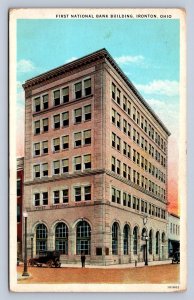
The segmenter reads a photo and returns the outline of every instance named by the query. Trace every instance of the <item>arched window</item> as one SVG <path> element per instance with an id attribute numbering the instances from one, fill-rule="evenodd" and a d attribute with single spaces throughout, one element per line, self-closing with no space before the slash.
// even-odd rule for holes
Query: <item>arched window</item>
<path id="1" fill-rule="evenodd" d="M 81 221 L 77 224 L 76 233 L 76 251 L 77 255 L 79 255 L 84 252 L 86 256 L 90 254 L 91 240 L 91 229 L 89 223 L 85 221 Z"/>
<path id="2" fill-rule="evenodd" d="M 66 224 L 61 222 L 62 223 L 58 223 L 55 229 L 55 250 L 60 251 L 61 254 L 68 254 L 68 228 Z"/>
<path id="3" fill-rule="evenodd" d="M 133 254 L 137 255 L 138 245 L 138 227 L 136 226 L 133 231 Z"/>
<path id="4" fill-rule="evenodd" d="M 38 254 L 42 251 L 46 251 L 47 249 L 47 229 L 45 225 L 43 224 L 38 224 L 36 227 L 36 254 Z"/>
<path id="5" fill-rule="evenodd" d="M 118 223 L 114 222 L 116 223 L 113 223 L 112 228 L 112 254 L 114 255 L 118 255 L 118 239 L 119 227 Z"/>
<path id="6" fill-rule="evenodd" d="M 157 231 L 156 236 L 156 254 L 159 254 L 159 231 Z"/>
<path id="7" fill-rule="evenodd" d="M 124 255 L 128 255 L 129 253 L 129 229 L 130 231 L 129 225 L 126 224 L 124 227 L 123 232 L 123 247 Z"/>
<path id="8" fill-rule="evenodd" d="M 162 243 L 165 243 L 165 233 L 163 231 L 162 236 Z"/>
<path id="9" fill-rule="evenodd" d="M 152 254 L 152 230 L 150 230 L 149 235 L 149 254 Z"/>

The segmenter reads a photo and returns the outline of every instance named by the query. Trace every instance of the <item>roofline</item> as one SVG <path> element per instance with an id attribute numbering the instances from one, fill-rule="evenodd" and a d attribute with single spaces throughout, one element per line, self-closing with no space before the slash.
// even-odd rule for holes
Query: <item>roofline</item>
<path id="1" fill-rule="evenodd" d="M 180 216 L 177 215 L 173 213 L 169 213 L 169 215 L 170 215 L 179 219 L 180 219 Z"/>
<path id="2" fill-rule="evenodd" d="M 134 93 L 155 119 L 160 125 L 167 134 L 169 136 L 171 134 L 164 124 L 159 118 L 148 104 L 143 97 L 138 91 L 131 81 L 129 79 L 124 73 L 110 54 L 105 48 L 103 48 L 99 50 L 68 63 L 41 74 L 32 78 L 28 80 L 22 85 L 24 89 L 37 84 L 38 83 L 45 81 L 51 78 L 56 77 L 63 74 L 71 69 L 73 69 L 80 66 L 80 65 L 87 64 L 90 62 L 95 61 L 101 58 L 106 58 L 109 62 L 119 74 L 125 82 Z"/>

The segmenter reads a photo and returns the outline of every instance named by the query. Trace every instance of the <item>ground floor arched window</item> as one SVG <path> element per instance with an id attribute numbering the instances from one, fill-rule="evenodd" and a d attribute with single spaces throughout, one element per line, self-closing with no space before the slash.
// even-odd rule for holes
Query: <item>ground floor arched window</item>
<path id="1" fill-rule="evenodd" d="M 159 241 L 160 235 L 159 237 L 159 233 L 157 230 L 156 237 L 156 252 L 157 256 L 159 253 Z"/>
<path id="2" fill-rule="evenodd" d="M 152 252 L 152 238 L 153 240 L 152 234 L 152 230 L 150 230 L 149 235 L 149 247 L 148 247 L 149 249 L 149 253 L 151 256 Z"/>
<path id="3" fill-rule="evenodd" d="M 114 255 L 118 255 L 118 241 L 119 227 L 118 223 L 114 222 L 112 226 L 112 254 Z"/>
<path id="4" fill-rule="evenodd" d="M 60 251 L 61 254 L 68 254 L 68 228 L 66 224 L 62 222 L 61 222 L 57 224 L 55 230 L 55 250 Z"/>
<path id="5" fill-rule="evenodd" d="M 47 238 L 48 234 L 47 233 L 47 229 L 45 225 L 43 224 L 38 224 L 36 227 L 36 254 L 38 254 L 43 251 L 46 251 L 47 249 Z"/>
<path id="6" fill-rule="evenodd" d="M 91 228 L 87 221 L 79 221 L 76 228 L 76 253 L 77 255 L 81 255 L 81 253 L 84 253 L 85 255 L 89 255 L 91 251 L 90 249 L 91 247 Z"/>
<path id="7" fill-rule="evenodd" d="M 130 230 L 129 225 L 126 224 L 124 227 L 123 232 L 123 251 L 124 255 L 128 255 L 129 253 L 129 234 Z"/>
<path id="8" fill-rule="evenodd" d="M 133 231 L 133 254 L 136 255 L 137 255 L 138 249 L 138 227 L 136 226 Z"/>

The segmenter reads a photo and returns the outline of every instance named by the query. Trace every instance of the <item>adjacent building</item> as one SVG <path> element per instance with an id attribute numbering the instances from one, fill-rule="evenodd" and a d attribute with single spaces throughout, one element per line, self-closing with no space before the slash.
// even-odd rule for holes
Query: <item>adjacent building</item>
<path id="1" fill-rule="evenodd" d="M 178 215 L 171 213 L 169 213 L 168 216 L 168 236 L 168 247 L 169 257 L 172 257 L 175 252 L 180 250 L 180 218 Z"/>
<path id="2" fill-rule="evenodd" d="M 17 256 L 20 260 L 22 257 L 22 214 L 23 196 L 23 190 L 24 172 L 24 158 L 22 157 L 17 159 Z"/>
<path id="3" fill-rule="evenodd" d="M 91 54 L 52 70 L 26 81 L 23 86 L 25 91 L 25 150 L 24 207 L 28 212 L 28 246 L 32 242 L 33 255 L 37 255 L 40 251 L 56 249 L 61 252 L 61 261 L 69 263 L 79 263 L 81 253 L 85 252 L 87 263 L 103 265 L 141 261 L 145 260 L 146 242 L 149 260 L 162 260 L 168 258 L 167 219 L 167 195 L 168 137 L 170 133 L 119 67 L 105 48 Z"/>

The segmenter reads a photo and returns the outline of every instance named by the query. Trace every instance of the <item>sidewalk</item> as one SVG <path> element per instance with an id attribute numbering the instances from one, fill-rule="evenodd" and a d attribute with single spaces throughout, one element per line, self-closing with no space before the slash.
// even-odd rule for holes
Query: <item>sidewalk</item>
<path id="1" fill-rule="evenodd" d="M 103 266 L 95 265 L 91 265 L 87 264 L 87 260 L 86 263 L 85 267 L 87 268 L 110 269 L 119 269 L 132 268 L 145 267 L 145 262 L 139 262 L 138 261 L 137 266 L 135 266 L 135 262 L 127 264 L 119 264 Z M 170 258 L 169 260 L 161 261 L 156 261 L 148 262 L 148 268 L 149 266 L 164 265 L 171 264 L 172 262 L 172 260 Z M 68 268 L 77 268 L 81 267 L 81 261 L 80 264 L 61 264 L 61 267 Z"/>

